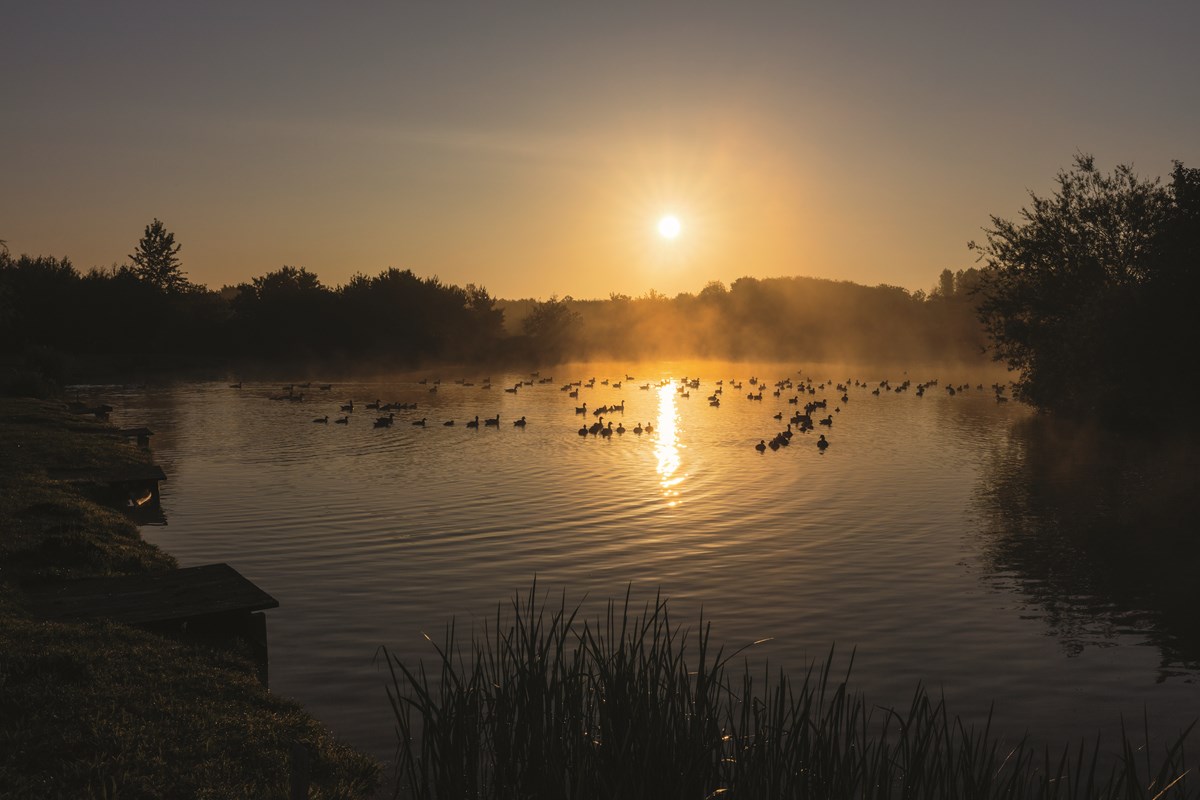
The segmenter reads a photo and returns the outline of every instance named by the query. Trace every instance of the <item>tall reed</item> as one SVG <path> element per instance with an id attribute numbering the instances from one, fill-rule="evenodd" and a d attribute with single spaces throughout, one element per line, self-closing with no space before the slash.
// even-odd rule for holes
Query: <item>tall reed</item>
<path id="1" fill-rule="evenodd" d="M 799 678 L 731 666 L 745 648 L 729 653 L 713 647 L 709 625 L 701 619 L 697 634 L 674 624 L 661 594 L 639 614 L 630 608 L 630 593 L 595 620 L 580 620 L 580 607 L 539 605 L 535 584 L 523 598 L 519 594 L 466 646 L 458 645 L 454 623 L 449 624 L 433 668 L 408 665 L 383 648 L 392 680 L 387 693 L 397 723 L 397 796 L 419 798 L 707 799 L 712 798 L 1029 798 L 1062 799 L 1195 797 L 1187 782 L 1185 743 L 1190 727 L 1156 757 L 1124 731 L 1117 756 L 1104 756 L 1098 740 L 1053 752 L 1032 747 L 1025 739 L 1008 747 L 992 732 L 990 720 L 981 730 L 967 726 L 918 685 L 907 707 L 882 709 L 848 687 L 849 670 L 840 678 L 831 674 L 833 650 L 822 664 L 810 665 Z"/>

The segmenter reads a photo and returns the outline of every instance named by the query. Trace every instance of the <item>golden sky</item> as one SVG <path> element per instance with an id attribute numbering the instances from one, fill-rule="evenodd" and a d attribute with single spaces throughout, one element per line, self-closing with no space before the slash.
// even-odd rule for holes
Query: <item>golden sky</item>
<path id="1" fill-rule="evenodd" d="M 472 281 L 505 298 L 695 292 L 709 281 L 797 274 L 928 290 L 941 270 L 972 266 L 966 245 L 994 215 L 1014 217 L 1032 192 L 1046 193 L 1077 152 L 1093 153 L 1102 169 L 1129 162 L 1145 176 L 1166 176 L 1174 159 L 1200 164 L 1200 51 L 1191 45 L 1200 7 L 1191 3 L 608 3 L 388 3 L 346 7 L 301 2 L 249 4 L 73 3 L 24 4 L 6 14 L 1 62 L 0 235 L 14 252 L 68 257 L 81 269 L 123 262 L 152 217 L 175 232 L 189 278 L 217 289 L 289 265 L 307 267 L 331 286 L 393 266 L 461 285 Z M 655 229 L 666 212 L 679 217 L 682 235 L 668 242 Z"/>

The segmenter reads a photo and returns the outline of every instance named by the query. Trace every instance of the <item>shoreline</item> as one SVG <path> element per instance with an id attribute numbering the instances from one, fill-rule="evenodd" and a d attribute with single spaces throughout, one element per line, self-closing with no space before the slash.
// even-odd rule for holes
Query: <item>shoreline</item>
<path id="1" fill-rule="evenodd" d="M 252 658 L 242 648 L 170 638 L 111 622 L 54 623 L 32 616 L 26 608 L 28 590 L 68 579 L 161 573 L 177 567 L 174 557 L 144 539 L 139 529 L 124 513 L 104 505 L 97 492 L 49 479 L 50 468 L 108 468 L 153 463 L 149 452 L 110 434 L 114 426 L 70 413 L 62 401 L 0 397 L 0 524 L 8 533 L 0 546 L 0 681 L 5 687 L 0 734 L 10 745 L 0 749 L 0 784 L 17 796 L 289 796 L 294 762 L 306 762 L 311 790 L 319 795 L 369 799 L 379 788 L 383 765 L 345 744 L 297 702 L 272 694 L 259 683 Z"/>

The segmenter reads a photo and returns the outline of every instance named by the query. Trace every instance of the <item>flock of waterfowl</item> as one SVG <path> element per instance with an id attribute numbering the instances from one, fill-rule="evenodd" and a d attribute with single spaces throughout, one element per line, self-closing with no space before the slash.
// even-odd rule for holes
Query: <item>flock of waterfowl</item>
<path id="1" fill-rule="evenodd" d="M 833 381 L 816 382 L 811 378 L 804 378 L 797 381 L 787 378 L 774 383 L 773 397 L 779 398 L 786 393 L 793 393 L 786 403 L 799 407 L 788 419 L 786 428 L 769 438 L 762 438 L 754 448 L 762 453 L 769 449 L 776 451 L 789 445 L 795 433 L 806 433 L 815 429 L 816 425 L 832 428 L 834 415 L 842 413 L 842 406 L 850 403 L 850 388 L 865 389 L 871 387 L 868 382 L 852 378 L 838 384 Z M 886 379 L 877 383 L 871 390 L 872 395 L 878 397 L 885 393 L 903 393 L 914 387 L 911 381 L 907 379 L 894 386 Z M 839 402 L 829 414 L 827 398 L 801 402 L 802 397 L 830 391 L 836 394 Z M 916 384 L 914 394 L 922 398 L 928 390 L 939 385 L 939 381 L 934 379 Z M 750 384 L 759 388 L 757 392 L 752 391 L 745 396 L 750 401 L 763 400 L 763 385 L 755 378 L 750 378 Z M 945 389 L 950 397 L 971 389 L 970 384 L 948 385 Z M 992 384 L 997 402 L 1007 402 L 1005 392 L 1007 387 L 1001 384 Z M 824 433 L 818 435 L 816 446 L 823 452 L 831 445 Z M 785 414 L 781 411 L 773 415 L 774 420 L 784 420 Z M 720 398 L 712 395 L 709 399 L 714 406 Z M 741 389 L 741 383 L 735 383 L 736 388 Z M 720 384 L 714 395 L 720 394 Z M 983 390 L 980 383 L 975 389 Z M 803 413 L 798 409 L 803 405 Z"/>
<path id="2" fill-rule="evenodd" d="M 356 404 L 353 398 L 338 407 L 343 415 L 333 420 L 334 424 L 349 425 L 355 410 L 364 410 L 377 412 L 371 424 L 376 428 L 391 428 L 396 420 L 396 411 L 418 410 L 418 402 L 384 402 L 378 398 L 371 402 Z M 289 402 L 303 402 L 305 398 L 304 390 L 312 387 L 311 383 L 295 383 L 282 386 L 282 393 L 271 395 L 270 400 Z M 472 419 L 465 421 L 465 428 L 500 427 L 500 414 L 491 417 L 482 419 L 477 415 Z M 421 379 L 417 384 L 428 387 L 429 393 L 436 393 L 441 383 L 440 379 Z M 428 417 L 408 421 L 412 427 L 426 427 L 431 424 Z M 519 387 L 533 385 L 533 381 L 524 381 L 504 390 L 509 393 L 515 393 Z M 511 422 L 513 427 L 524 428 L 528 423 L 525 415 Z M 330 418 L 326 415 L 312 419 L 313 424 L 329 424 Z M 333 384 L 321 384 L 316 388 L 320 391 L 332 391 Z M 491 379 L 487 377 L 480 388 L 487 390 L 492 388 Z M 456 420 L 450 419 L 440 423 L 444 427 L 452 427 L 457 424 Z M 465 387 L 471 387 L 476 385 L 464 379 L 455 382 Z M 243 382 L 228 384 L 233 389 L 242 389 Z"/>
<path id="3" fill-rule="evenodd" d="M 787 423 L 785 428 L 759 440 L 754 447 L 760 453 L 789 446 L 796 434 L 806 434 L 821 426 L 832 429 L 834 418 L 850 400 L 850 389 L 870 389 L 871 395 L 912 391 L 919 397 L 940 384 L 937 379 L 915 384 L 907 379 L 894 386 L 886 378 L 873 386 L 856 379 L 838 383 L 802 377 L 776 380 L 768 393 L 775 398 L 783 398 L 796 409 L 790 415 L 781 410 L 772 415 L 774 420 Z M 622 421 L 605 420 L 605 416 L 625 413 L 624 399 L 617 403 L 589 408 L 587 401 L 573 406 L 575 415 L 584 415 L 585 421 L 576 431 L 580 437 L 610 438 L 630 432 L 636 436 L 655 432 L 652 424 L 639 422 L 627 429 Z M 378 399 L 357 406 L 353 398 L 338 406 L 342 415 L 333 420 L 333 424 L 348 425 L 357 409 L 375 412 L 372 423 L 375 428 L 390 428 L 396 421 L 396 411 L 418 411 L 418 402 L 384 402 Z M 720 408 L 726 387 L 741 393 L 745 384 L 740 380 L 715 380 L 713 391 L 706 398 L 710 407 Z M 701 380 L 685 377 L 680 380 L 664 379 L 657 382 L 657 389 L 673 384 L 678 397 L 685 399 L 701 387 Z M 311 383 L 284 385 L 282 393 L 270 396 L 275 401 L 302 402 Z M 581 390 L 595 389 L 597 378 L 567 382 L 559 388 L 571 399 L 578 398 Z M 503 390 L 514 395 L 525 386 L 553 383 L 553 378 L 534 373 Z M 750 387 L 744 397 L 751 402 L 763 401 L 767 383 L 752 376 L 748 380 Z M 501 416 L 497 414 L 482 419 L 477 415 L 463 423 L 470 429 L 501 427 Z M 599 385 L 620 389 L 625 381 L 634 381 L 633 375 L 624 375 L 623 379 L 603 379 Z M 425 378 L 417 383 L 432 393 L 438 392 L 441 380 Z M 422 428 L 439 424 L 426 417 L 408 420 L 409 426 Z M 1005 385 L 992 384 L 997 402 L 1007 402 Z M 945 386 L 949 396 L 972 389 L 969 384 Z M 823 452 L 831 445 L 825 434 L 821 432 L 814 443 Z M 529 424 L 525 415 L 511 422 L 514 428 L 524 429 Z M 316 424 L 330 424 L 329 414 L 311 420 Z M 838 401 L 830 413 L 827 396 L 832 392 Z M 439 422 L 442 427 L 455 427 L 458 423 L 454 418 Z M 321 384 L 316 387 L 319 392 L 331 392 L 333 384 Z M 472 388 L 475 383 L 462 378 L 454 383 Z M 491 378 L 484 378 L 480 389 L 492 389 Z M 651 390 L 652 383 L 638 385 L 639 390 Z M 596 420 L 590 424 L 585 423 L 589 412 Z M 235 389 L 242 389 L 242 382 L 229 385 Z"/>

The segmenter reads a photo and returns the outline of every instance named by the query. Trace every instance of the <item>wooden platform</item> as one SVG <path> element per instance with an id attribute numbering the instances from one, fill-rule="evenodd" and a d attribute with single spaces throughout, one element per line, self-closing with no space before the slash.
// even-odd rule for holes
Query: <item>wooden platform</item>
<path id="1" fill-rule="evenodd" d="M 180 622 L 224 615 L 240 615 L 278 607 L 279 602 L 226 563 L 180 569 L 162 574 L 86 579 L 68 582 L 29 592 L 29 611 L 36 616 L 54 621 L 77 621 L 105 619 L 132 625 L 143 625 L 168 622 Z"/>
<path id="2" fill-rule="evenodd" d="M 133 464 L 120 467 L 93 468 L 89 467 L 79 468 L 72 467 L 52 468 L 47 471 L 50 479 L 78 483 L 93 483 L 109 485 L 132 484 L 163 481 L 168 478 L 159 465 L 150 464 Z"/>
<path id="3" fill-rule="evenodd" d="M 89 406 L 81 402 L 76 401 L 68 404 L 68 410 L 73 413 L 83 415 L 93 415 L 100 420 L 107 420 L 110 413 L 114 410 L 112 406 L 105 404 L 101 404 Z"/>
<path id="4" fill-rule="evenodd" d="M 26 607 L 30 614 L 43 619 L 62 622 L 105 620 L 136 626 L 160 634 L 188 639 L 215 642 L 237 639 L 248 645 L 256 665 L 257 676 L 264 687 L 269 687 L 269 660 L 264 609 L 278 608 L 279 602 L 225 563 L 176 570 L 161 574 L 75 580 L 28 591 Z"/>

